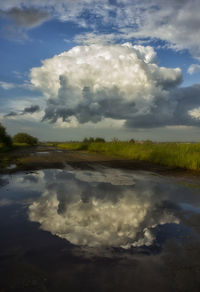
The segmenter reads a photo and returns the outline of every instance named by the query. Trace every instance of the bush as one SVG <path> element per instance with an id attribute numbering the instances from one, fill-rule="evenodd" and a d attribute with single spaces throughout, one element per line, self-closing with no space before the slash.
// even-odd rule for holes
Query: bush
<path id="1" fill-rule="evenodd" d="M 95 143 L 105 143 L 105 139 L 103 138 L 98 137 L 95 139 Z"/>
<path id="2" fill-rule="evenodd" d="M 30 145 L 36 145 L 38 143 L 38 139 L 28 134 L 24 133 L 20 133 L 16 134 L 13 138 L 13 142 L 16 143 L 24 143 Z"/>
<path id="3" fill-rule="evenodd" d="M 4 145 L 4 146 L 11 147 L 12 145 L 12 141 L 11 137 L 7 134 L 5 129 L 0 123 L 0 143 Z"/>
<path id="4" fill-rule="evenodd" d="M 82 142 L 87 144 L 94 143 L 105 143 L 105 139 L 100 137 L 95 138 L 91 137 L 89 138 L 84 138 Z"/>
<path id="5" fill-rule="evenodd" d="M 134 145 L 135 141 L 133 138 L 129 140 L 129 143 L 133 143 Z"/>
<path id="6" fill-rule="evenodd" d="M 95 142 L 94 138 L 92 137 L 88 138 L 84 138 L 83 143 L 91 143 Z"/>
<path id="7" fill-rule="evenodd" d="M 146 140 L 145 139 L 144 144 L 148 145 L 152 145 L 154 143 L 150 140 Z"/>

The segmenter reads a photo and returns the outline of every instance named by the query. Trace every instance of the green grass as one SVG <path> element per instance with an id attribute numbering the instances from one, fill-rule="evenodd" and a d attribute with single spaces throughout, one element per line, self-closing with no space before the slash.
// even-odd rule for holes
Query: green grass
<path id="1" fill-rule="evenodd" d="M 89 144 L 81 142 L 69 142 L 67 143 L 58 143 L 57 146 L 58 149 L 69 150 L 88 150 L 88 146 Z"/>
<path id="2" fill-rule="evenodd" d="M 115 142 L 99 143 L 70 143 L 66 143 L 58 144 L 58 148 L 62 149 L 73 150 L 87 150 L 92 152 L 101 153 L 110 156 L 118 156 L 130 159 L 134 159 L 143 161 L 147 161 L 164 165 L 172 167 L 178 167 L 185 168 L 193 170 L 200 170 L 200 143 L 150 143 L 136 144 L 128 142 L 114 141 Z"/>

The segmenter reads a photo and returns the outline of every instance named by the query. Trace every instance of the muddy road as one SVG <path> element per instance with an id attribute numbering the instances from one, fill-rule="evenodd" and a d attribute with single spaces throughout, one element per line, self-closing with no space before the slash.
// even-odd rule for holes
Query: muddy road
<path id="1" fill-rule="evenodd" d="M 178 176 L 183 177 L 200 178 L 200 172 L 174 167 L 170 167 L 143 161 L 127 159 L 117 156 L 108 156 L 101 154 L 97 153 L 93 153 L 85 151 L 80 151 L 62 150 L 55 147 L 50 147 L 45 145 L 43 146 L 27 147 L 16 150 L 8 154 L 8 163 L 7 167 L 0 168 L 0 173 L 14 173 L 17 171 L 27 171 L 45 169 L 63 169 L 68 164 L 74 167 L 85 169 L 89 168 L 96 164 L 108 167 L 121 169 L 128 170 L 141 170 L 153 172 L 164 175 Z"/>

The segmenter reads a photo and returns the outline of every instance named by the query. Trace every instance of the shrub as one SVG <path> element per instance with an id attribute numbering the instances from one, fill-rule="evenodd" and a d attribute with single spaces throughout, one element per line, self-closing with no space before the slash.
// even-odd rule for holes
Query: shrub
<path id="1" fill-rule="evenodd" d="M 152 145 L 154 143 L 150 140 L 146 140 L 145 139 L 144 144 L 148 145 Z"/>
<path id="2" fill-rule="evenodd" d="M 95 143 L 105 143 L 105 139 L 100 137 L 98 137 L 95 139 Z"/>
<path id="3" fill-rule="evenodd" d="M 28 134 L 24 133 L 20 133 L 16 134 L 13 138 L 13 142 L 16 143 L 24 143 L 30 145 L 36 145 L 38 143 L 38 139 Z"/>
<path id="4" fill-rule="evenodd" d="M 95 142 L 94 138 L 92 137 L 88 138 L 84 138 L 83 143 L 91 143 Z"/>
<path id="5" fill-rule="evenodd" d="M 133 143 L 134 145 L 135 141 L 133 138 L 129 140 L 129 143 Z"/>

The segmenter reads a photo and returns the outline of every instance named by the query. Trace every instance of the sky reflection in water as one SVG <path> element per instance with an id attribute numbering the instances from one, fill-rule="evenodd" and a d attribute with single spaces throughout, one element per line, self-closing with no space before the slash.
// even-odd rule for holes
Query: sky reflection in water
<path id="1" fill-rule="evenodd" d="M 167 226 L 172 228 L 180 223 L 185 223 L 186 213 L 199 213 L 199 205 L 200 199 L 196 194 L 197 190 L 191 190 L 171 179 L 158 176 L 145 172 L 128 172 L 120 170 L 98 167 L 93 170 L 76 170 L 68 167 L 64 170 L 41 170 L 36 173 L 22 174 L 15 175 L 10 181 L 10 191 L 6 192 L 6 197 L 2 194 L 0 198 L 0 206 L 10 205 L 14 201 L 28 206 L 28 217 L 30 221 L 40 223 L 41 230 L 42 229 L 67 240 L 74 245 L 103 248 L 106 247 L 120 247 L 124 249 L 128 249 L 132 247 L 149 246 L 154 245 L 158 240 L 159 234 L 159 230 Z"/>
<path id="2" fill-rule="evenodd" d="M 150 231 L 160 224 L 173 223 L 179 223 L 176 206 L 167 206 L 167 194 L 160 185 L 144 175 L 137 175 L 109 169 L 101 169 L 101 171 L 63 171 L 55 173 L 53 177 L 50 175 L 45 177 L 47 184 L 42 196 L 31 204 L 29 208 L 29 220 L 41 223 L 41 228 L 66 239 L 76 245 L 86 245 L 91 247 L 106 246 L 110 246 L 126 248 L 133 246 L 151 245 L 154 241 L 154 234 Z"/>

